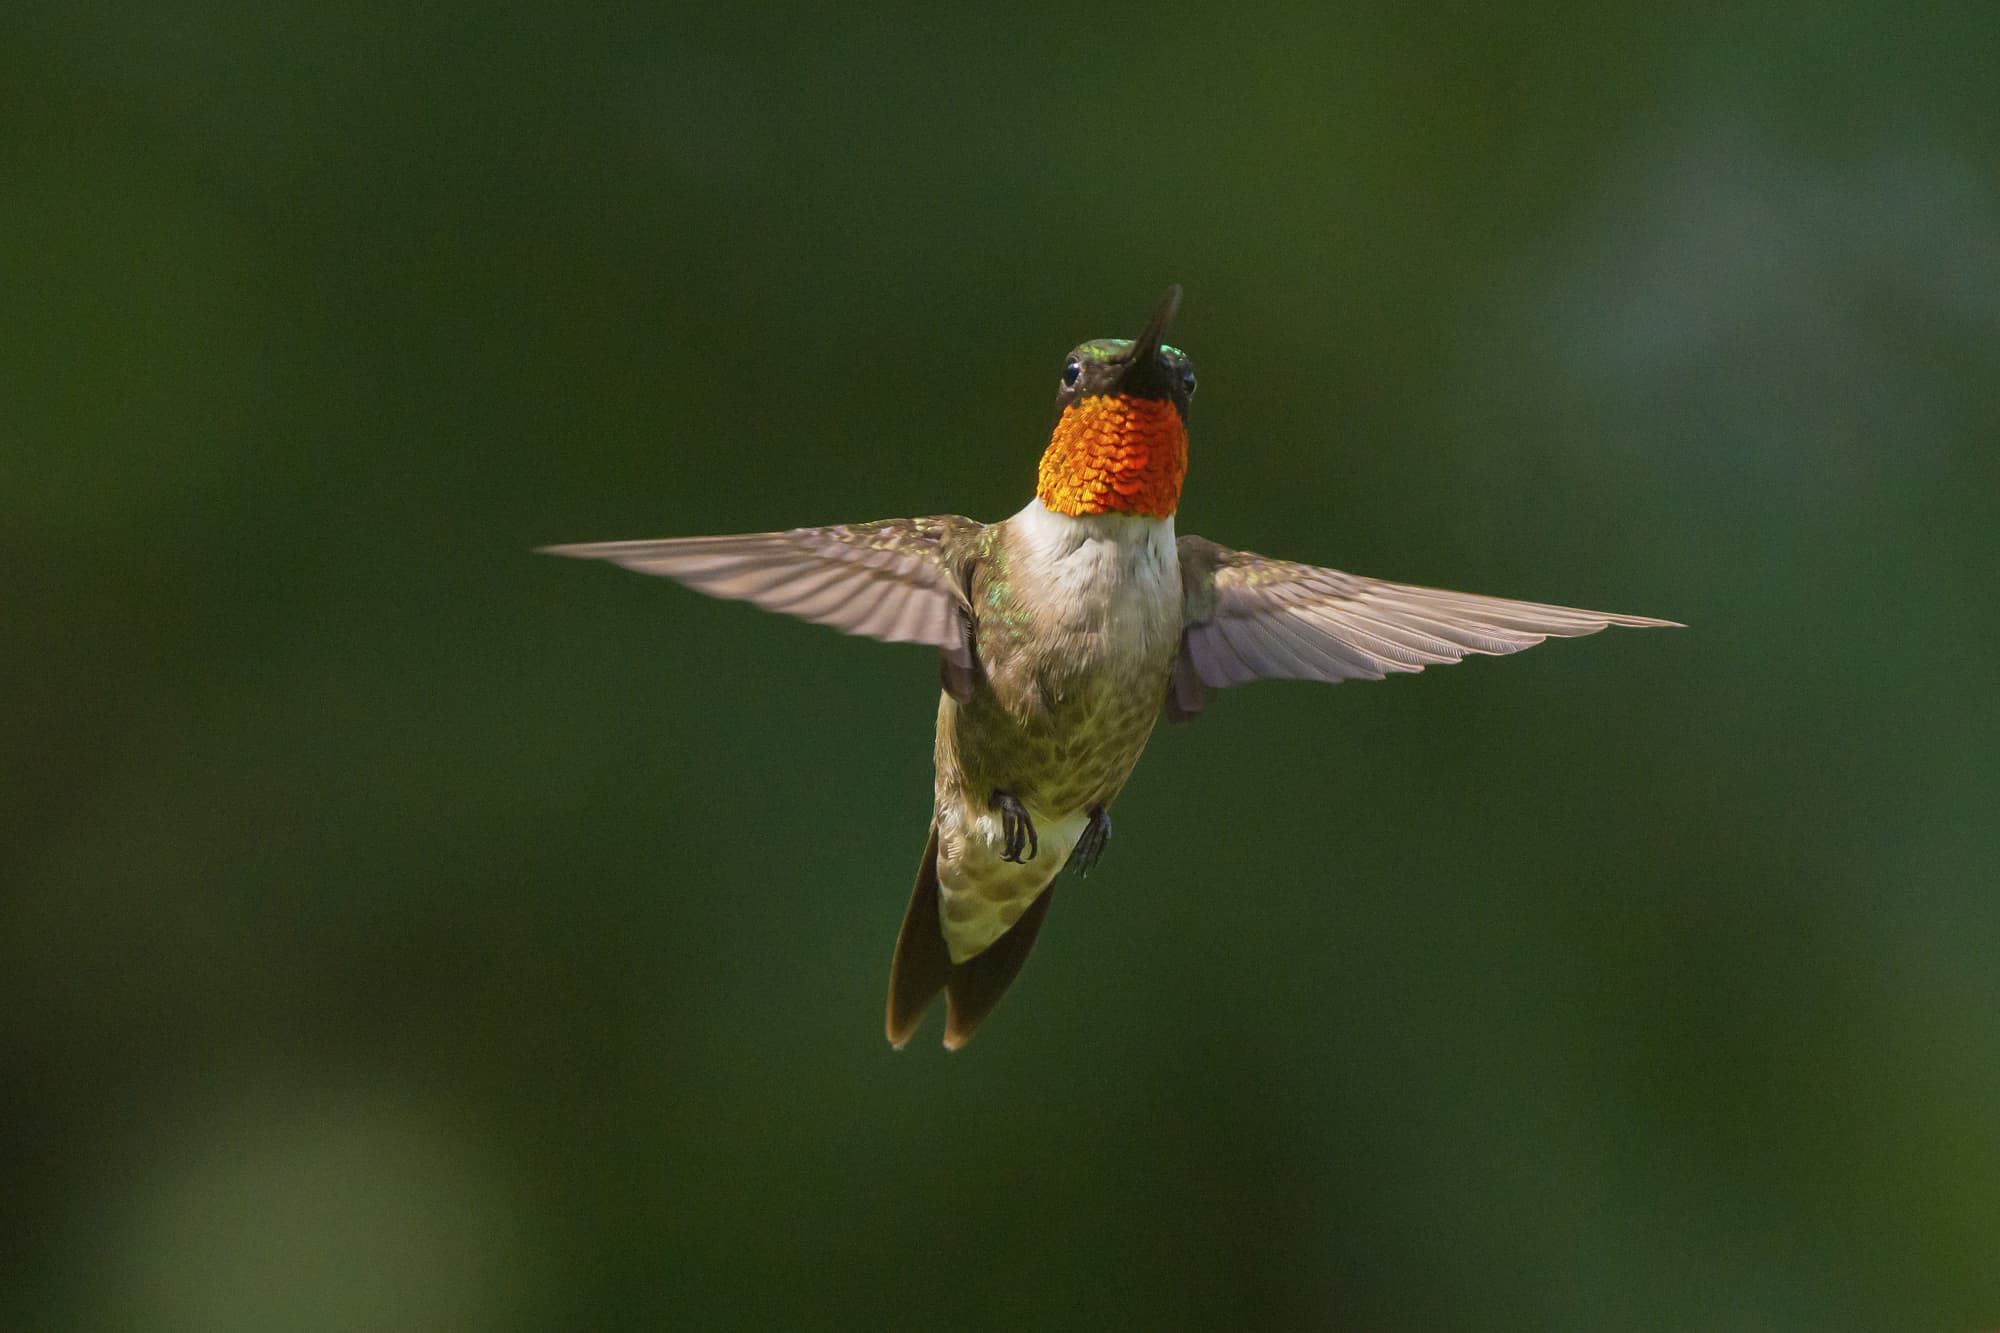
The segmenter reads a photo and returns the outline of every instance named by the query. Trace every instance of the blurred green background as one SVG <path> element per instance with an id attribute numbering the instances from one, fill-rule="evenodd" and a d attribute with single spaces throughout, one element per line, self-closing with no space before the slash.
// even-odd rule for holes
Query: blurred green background
<path id="1" fill-rule="evenodd" d="M 0 544 L 5 547 L 0 873 L 0 1326 L 24 1329 L 1130 1328 L 1972 1330 L 2000 1322 L 2000 721 L 1992 687 L 2000 508 L 2000 26 L 1990 5 L 1643 5 L 881 9 L 865 16 L 748 6 L 593 8 L 538 4 L 14 6 L 0 50 Z M 998 519 L 1027 499 L 1065 348 L 1134 331 L 1170 279 L 1188 287 L 1177 337 L 1202 371 L 1182 531 L 1380 576 L 1687 620 L 1375 684 L 1229 691 L 1195 727 L 1161 731 L 1124 800 L 1101 872 L 1067 890 L 1021 983 L 972 1048 L 947 1058 L 933 1024 L 900 1056 L 879 1035 L 886 967 L 927 818 L 935 660 L 528 551 L 533 545 L 953 512 Z"/>

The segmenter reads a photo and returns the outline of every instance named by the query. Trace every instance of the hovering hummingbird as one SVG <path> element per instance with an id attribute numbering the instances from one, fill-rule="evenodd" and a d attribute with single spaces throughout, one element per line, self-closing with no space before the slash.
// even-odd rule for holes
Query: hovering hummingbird
<path id="1" fill-rule="evenodd" d="M 1047 915 L 1059 870 L 1089 873 L 1112 835 L 1110 812 L 1162 714 L 1176 723 L 1194 719 L 1217 689 L 1261 679 L 1372 680 L 1478 654 L 1510 654 L 1553 637 L 1588 635 L 1609 626 L 1674 626 L 1675 622 L 1430 589 L 1265 557 L 1174 531 L 1188 454 L 1186 422 L 1197 379 L 1188 355 L 1163 341 L 1182 297 L 1171 285 L 1137 339 L 1087 341 L 1069 352 L 1059 376 L 1056 423 L 1039 465 L 1037 495 L 1014 516 L 989 525 L 952 514 L 753 534 L 553 546 L 546 553 L 603 560 L 877 640 L 928 644 L 941 653 L 933 818 L 891 964 L 887 1039 L 901 1049 L 941 990 L 947 997 L 946 1047 L 963 1047 L 1017 976 Z"/>

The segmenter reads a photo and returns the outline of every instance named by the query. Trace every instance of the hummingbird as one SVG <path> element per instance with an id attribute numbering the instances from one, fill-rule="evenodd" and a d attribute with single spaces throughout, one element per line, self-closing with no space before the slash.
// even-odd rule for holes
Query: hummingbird
<path id="1" fill-rule="evenodd" d="M 1373 680 L 1479 654 L 1507 655 L 1554 637 L 1585 636 L 1610 626 L 1669 627 L 1677 622 L 1433 589 L 1257 555 L 1175 530 L 1189 450 L 1187 422 L 1198 379 L 1188 354 L 1164 341 L 1182 298 L 1171 285 L 1136 338 L 1088 340 L 1068 352 L 1058 378 L 1055 424 L 1038 466 L 1036 495 L 1015 515 L 989 524 L 950 514 L 758 533 L 551 546 L 545 553 L 599 560 L 876 640 L 927 645 L 939 653 L 941 688 L 935 727 L 933 816 L 891 962 L 885 1031 L 892 1046 L 903 1048 L 940 992 L 947 998 L 946 1048 L 961 1049 L 1014 982 L 1048 915 L 1059 871 L 1088 875 L 1112 838 L 1111 810 L 1161 718 L 1186 723 L 1202 713 L 1215 691 L 1263 679 Z"/>

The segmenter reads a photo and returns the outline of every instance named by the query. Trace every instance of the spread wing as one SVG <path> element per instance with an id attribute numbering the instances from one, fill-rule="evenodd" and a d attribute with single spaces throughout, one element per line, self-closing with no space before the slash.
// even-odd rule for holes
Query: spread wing
<path id="1" fill-rule="evenodd" d="M 1260 679 L 1366 680 L 1456 661 L 1471 653 L 1502 655 L 1519 651 L 1549 638 L 1588 635 L 1610 626 L 1669 627 L 1677 622 L 1505 599 L 1389 582 L 1233 550 L 1192 535 L 1178 541 L 1184 592 L 1184 631 L 1166 706 L 1172 720 L 1185 720 L 1198 713 L 1212 690 Z"/>
<path id="2" fill-rule="evenodd" d="M 938 516 L 750 534 L 541 547 L 546 554 L 606 560 L 642 573 L 667 576 L 710 596 L 744 601 L 853 634 L 886 641 L 929 644 L 943 651 L 948 683 L 954 672 L 976 673 L 964 564 L 967 551 L 983 525 L 961 516 Z"/>

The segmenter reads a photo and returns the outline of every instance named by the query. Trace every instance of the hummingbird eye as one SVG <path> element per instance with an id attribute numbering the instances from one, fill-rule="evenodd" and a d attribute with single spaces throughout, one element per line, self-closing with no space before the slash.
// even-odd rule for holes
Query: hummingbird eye
<path id="1" fill-rule="evenodd" d="M 1179 386 L 1183 395 L 1190 398 L 1194 395 L 1197 385 L 1196 376 L 1192 368 L 1184 368 L 1181 373 L 1179 381 Z"/>
<path id="2" fill-rule="evenodd" d="M 1082 373 L 1082 366 L 1080 361 L 1072 359 L 1066 365 L 1062 373 L 1062 382 L 1065 388 L 1074 388 L 1079 381 Z"/>

